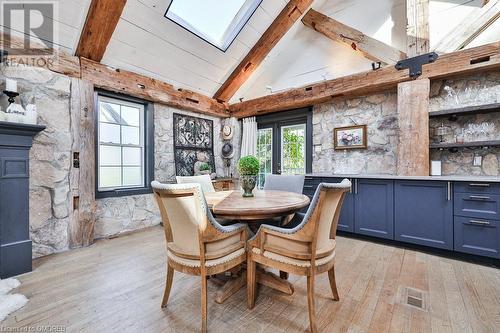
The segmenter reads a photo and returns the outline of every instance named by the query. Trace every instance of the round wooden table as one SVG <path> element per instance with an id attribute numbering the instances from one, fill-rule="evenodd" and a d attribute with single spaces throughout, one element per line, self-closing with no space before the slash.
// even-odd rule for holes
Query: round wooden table
<path id="1" fill-rule="evenodd" d="M 245 198 L 241 196 L 243 191 L 235 190 L 225 191 L 205 193 L 205 197 L 208 205 L 214 216 L 222 218 L 243 221 L 256 221 L 269 219 L 293 214 L 309 204 L 310 200 L 306 195 L 291 192 L 264 190 L 254 190 L 254 197 Z"/>
<path id="2" fill-rule="evenodd" d="M 225 191 L 205 193 L 205 197 L 208 205 L 214 216 L 225 219 L 236 220 L 247 223 L 256 222 L 277 217 L 287 216 L 296 212 L 308 205 L 310 201 L 308 197 L 304 195 L 291 192 L 264 190 L 254 190 L 254 197 L 246 198 L 242 197 L 242 191 L 238 190 Z M 258 268 L 256 274 L 256 279 L 258 283 L 290 295 L 294 292 L 293 286 L 286 279 L 266 271 L 262 268 Z M 215 299 L 218 304 L 222 303 L 233 294 L 246 285 L 246 274 L 242 274 L 235 279 L 228 280 L 217 294 Z"/>

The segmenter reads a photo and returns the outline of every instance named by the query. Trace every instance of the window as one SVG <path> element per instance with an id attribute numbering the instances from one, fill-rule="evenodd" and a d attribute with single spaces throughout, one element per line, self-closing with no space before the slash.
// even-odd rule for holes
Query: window
<path id="1" fill-rule="evenodd" d="M 260 163 L 258 182 L 259 189 L 264 186 L 265 178 L 267 174 L 304 174 L 312 171 L 312 112 L 310 108 L 307 108 L 257 117 L 258 128 L 257 139 L 257 157 Z"/>
<path id="2" fill-rule="evenodd" d="M 264 128 L 258 129 L 257 140 L 257 158 L 260 164 L 260 168 L 258 176 L 258 184 L 259 188 L 262 188 L 264 184 L 266 176 L 272 173 L 272 155 L 273 150 L 272 145 L 272 128 Z"/>
<path id="3" fill-rule="evenodd" d="M 172 0 L 165 14 L 165 17 L 223 51 L 226 51 L 260 4 L 262 0 Z"/>
<path id="4" fill-rule="evenodd" d="M 281 167 L 282 165 L 281 174 L 305 174 L 306 166 L 306 146 L 305 148 L 306 126 L 305 122 L 300 124 L 284 126 L 281 129 Z"/>
<path id="5" fill-rule="evenodd" d="M 97 168 L 96 197 L 118 196 L 145 193 L 150 192 L 150 182 L 153 177 L 152 164 L 153 146 L 152 113 L 148 104 L 138 100 L 127 98 L 121 98 L 105 93 L 98 93 L 97 132 L 97 147 L 96 154 Z"/>

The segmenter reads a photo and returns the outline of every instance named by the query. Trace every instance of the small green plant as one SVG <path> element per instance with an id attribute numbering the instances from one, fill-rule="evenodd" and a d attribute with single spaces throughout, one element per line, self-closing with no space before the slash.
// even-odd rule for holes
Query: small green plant
<path id="1" fill-rule="evenodd" d="M 259 172 L 259 162 L 257 158 L 251 155 L 247 156 L 241 157 L 238 163 L 238 171 L 240 175 L 257 175 Z"/>
<path id="2" fill-rule="evenodd" d="M 201 170 L 199 171 L 211 171 L 211 167 L 208 163 L 205 163 L 201 164 L 199 169 Z"/>

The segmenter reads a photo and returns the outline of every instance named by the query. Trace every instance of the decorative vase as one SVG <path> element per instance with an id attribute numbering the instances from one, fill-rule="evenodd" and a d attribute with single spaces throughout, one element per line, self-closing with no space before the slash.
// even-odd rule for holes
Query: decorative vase
<path id="1" fill-rule="evenodd" d="M 254 196 L 252 192 L 256 185 L 257 177 L 256 175 L 240 175 L 241 187 L 243 188 L 244 192 L 242 196 L 245 197 L 252 197 Z"/>

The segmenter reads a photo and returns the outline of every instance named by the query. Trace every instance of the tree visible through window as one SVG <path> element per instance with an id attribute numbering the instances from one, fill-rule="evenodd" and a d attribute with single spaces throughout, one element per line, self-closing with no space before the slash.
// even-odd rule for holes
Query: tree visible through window
<path id="1" fill-rule="evenodd" d="M 306 124 L 298 124 L 300 125 L 283 126 L 281 131 L 282 135 L 281 141 L 282 151 L 281 174 L 305 174 L 305 140 Z"/>

